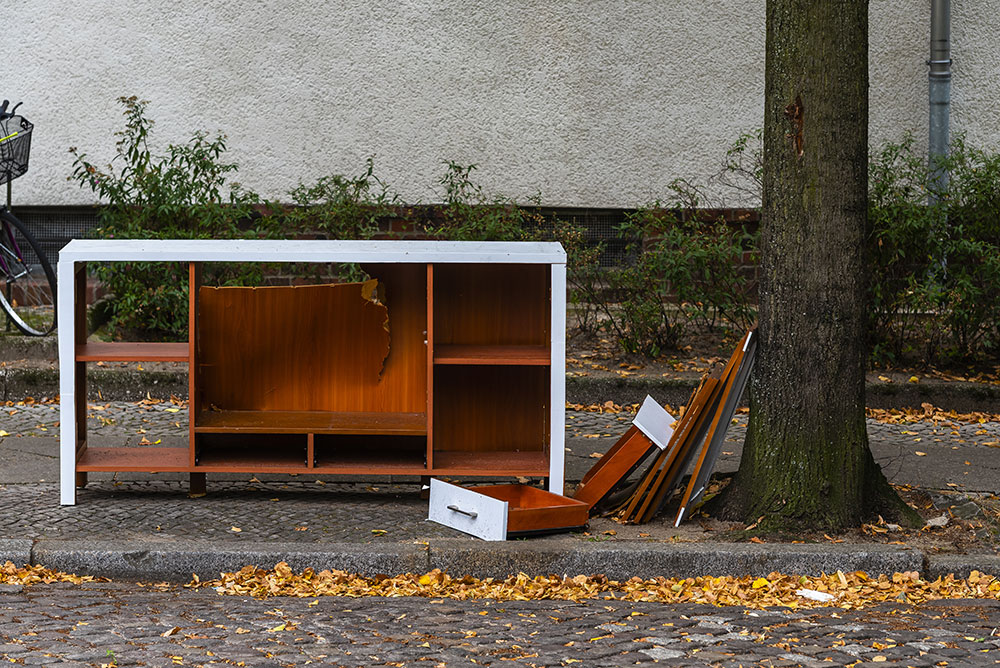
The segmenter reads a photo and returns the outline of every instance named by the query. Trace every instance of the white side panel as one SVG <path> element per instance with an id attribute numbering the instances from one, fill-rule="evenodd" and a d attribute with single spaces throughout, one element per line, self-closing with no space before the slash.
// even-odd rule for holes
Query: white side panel
<path id="1" fill-rule="evenodd" d="M 430 494 L 428 519 L 488 541 L 506 541 L 508 514 L 508 503 L 479 493 L 432 478 L 430 484 Z"/>
<path id="2" fill-rule="evenodd" d="M 57 267 L 57 300 L 58 346 L 60 377 L 60 501 L 61 505 L 75 505 L 75 475 L 77 428 L 75 410 L 75 307 L 74 271 L 75 264 L 60 257 Z"/>
<path id="3" fill-rule="evenodd" d="M 549 483 L 548 491 L 561 495 L 564 494 L 565 431 L 565 369 L 566 291 L 566 264 L 553 264 L 551 268 L 551 320 L 550 369 L 551 373 L 550 388 L 550 396 Z"/>
<path id="4" fill-rule="evenodd" d="M 676 421 L 668 412 L 648 394 L 632 423 L 639 429 L 662 450 L 665 450 L 673 434 L 674 429 L 670 426 Z"/>

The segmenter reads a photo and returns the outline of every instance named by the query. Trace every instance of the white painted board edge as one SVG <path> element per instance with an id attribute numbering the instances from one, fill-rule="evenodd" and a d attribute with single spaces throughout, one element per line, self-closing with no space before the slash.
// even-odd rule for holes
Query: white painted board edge
<path id="1" fill-rule="evenodd" d="M 507 536 L 508 516 L 508 503 L 476 492 L 472 489 L 468 489 L 431 478 L 430 485 L 428 520 L 433 521 L 488 541 L 505 541 Z"/>
<path id="2" fill-rule="evenodd" d="M 661 450 L 665 450 L 674 432 L 672 426 L 676 420 L 655 400 L 648 394 L 632 422 L 639 429 Z"/>

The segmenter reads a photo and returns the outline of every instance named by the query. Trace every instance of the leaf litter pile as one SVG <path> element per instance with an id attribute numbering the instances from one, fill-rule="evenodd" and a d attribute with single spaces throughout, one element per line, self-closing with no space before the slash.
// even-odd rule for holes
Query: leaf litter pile
<path id="1" fill-rule="evenodd" d="M 766 577 L 714 577 L 631 579 L 620 583 L 601 575 L 564 577 L 554 575 L 530 577 L 522 573 L 505 579 L 462 577 L 453 577 L 436 569 L 423 575 L 409 574 L 394 576 L 365 577 L 340 571 L 306 569 L 296 574 L 284 561 L 268 571 L 249 565 L 235 573 L 223 573 L 219 580 L 196 581 L 186 586 L 212 588 L 221 594 L 265 598 L 276 596 L 307 597 L 332 596 L 355 597 L 420 597 L 464 600 L 487 599 L 524 601 L 531 600 L 617 600 L 668 603 L 696 603 L 722 606 L 807 608 L 825 606 L 853 609 L 884 602 L 915 604 L 944 599 L 975 598 L 1000 600 L 1000 579 L 974 571 L 965 579 L 948 576 L 931 581 L 922 580 L 917 572 L 870 576 L 861 571 L 812 577 L 772 573 Z"/>
<path id="2" fill-rule="evenodd" d="M 26 565 L 21 567 L 15 566 L 11 561 L 6 561 L 0 568 L 0 584 L 9 585 L 25 585 L 63 583 L 82 584 L 86 582 L 102 581 L 102 579 L 91 576 L 81 576 L 57 571 L 38 565 Z"/>
<path id="3" fill-rule="evenodd" d="M 950 575 L 931 581 L 923 580 L 917 572 L 870 576 L 863 571 L 817 576 L 801 576 L 772 573 L 765 577 L 714 577 L 631 579 L 621 583 L 601 575 L 572 577 L 551 575 L 530 577 L 523 573 L 503 579 L 450 576 L 437 569 L 425 574 L 367 577 L 334 570 L 294 572 L 284 561 L 267 571 L 250 565 L 236 572 L 222 573 L 220 579 L 202 581 L 196 576 L 187 588 L 211 588 L 223 595 L 249 596 L 261 599 L 277 596 L 298 597 L 340 596 L 345 597 L 415 597 L 464 600 L 488 599 L 510 601 L 545 600 L 616 600 L 664 603 L 693 603 L 761 609 L 771 607 L 806 608 L 826 606 L 854 609 L 885 602 L 916 604 L 946 599 L 1000 599 L 1000 579 L 974 571 L 965 580 Z M 9 560 L 0 567 L 0 584 L 29 586 L 43 584 L 105 582 L 105 578 L 60 572 L 37 565 L 16 566 Z"/>

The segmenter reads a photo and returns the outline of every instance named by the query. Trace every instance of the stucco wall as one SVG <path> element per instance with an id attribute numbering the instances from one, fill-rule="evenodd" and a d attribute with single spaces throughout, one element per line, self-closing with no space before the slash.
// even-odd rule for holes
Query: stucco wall
<path id="1" fill-rule="evenodd" d="M 73 145 L 106 162 L 122 118 L 115 98 L 132 93 L 148 100 L 160 142 L 182 142 L 196 129 L 221 130 L 230 137 L 231 157 L 241 164 L 240 181 L 267 196 L 280 197 L 297 183 L 332 173 L 359 174 L 368 155 L 376 156 L 377 173 L 409 201 L 436 201 L 443 160 L 480 164 L 478 179 L 490 191 L 524 198 L 538 192 L 549 205 L 629 207 L 663 195 L 674 177 L 705 178 L 716 170 L 725 148 L 741 131 L 760 126 L 762 110 L 764 1 L 718 0 L 467 3 L 459 0 L 235 1 L 208 0 L 134 1 L 7 0 L 1 13 L 5 42 L 17 44 L 17 52 L 4 59 L 1 96 L 25 101 L 22 112 L 36 123 L 30 173 L 15 183 L 15 200 L 23 205 L 79 204 L 93 199 L 67 180 Z M 876 0 L 871 3 L 871 138 L 875 143 L 912 129 L 925 145 L 929 1 Z M 997 142 L 993 130 L 1000 126 L 1000 41 L 995 39 L 1000 0 L 953 2 L 953 129 L 966 131 L 973 142 Z"/>

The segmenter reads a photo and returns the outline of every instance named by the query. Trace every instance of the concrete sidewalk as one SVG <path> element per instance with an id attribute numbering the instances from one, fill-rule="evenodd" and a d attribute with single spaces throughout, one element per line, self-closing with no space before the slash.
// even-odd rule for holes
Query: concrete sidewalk
<path id="1" fill-rule="evenodd" d="M 421 572 L 436 568 L 455 573 L 500 577 L 514 573 L 605 574 L 615 579 L 696 574 L 764 574 L 776 570 L 806 574 L 859 569 L 874 573 L 915 570 L 930 576 L 946 572 L 966 573 L 973 569 L 1000 574 L 1000 563 L 989 537 L 958 555 L 945 541 L 923 540 L 920 545 L 862 542 L 851 534 L 840 543 L 788 544 L 724 543 L 714 536 L 720 527 L 705 528 L 698 519 L 675 529 L 666 515 L 642 526 L 624 526 L 604 518 L 593 518 L 587 532 L 488 544 L 426 520 L 428 503 L 420 498 L 418 479 L 381 476 L 358 482 L 336 477 L 209 475 L 208 496 L 188 499 L 186 476 L 166 474 L 91 474 L 91 483 L 78 494 L 78 505 L 65 508 L 58 503 L 58 406 L 51 403 L 0 409 L 0 429 L 9 433 L 0 443 L 0 560 L 37 563 L 63 570 L 140 580 L 186 580 L 194 573 L 206 578 L 250 564 L 268 567 L 283 559 L 294 567 L 335 568 L 367 574 Z M 890 425 L 869 421 L 871 448 L 892 482 L 925 489 L 934 515 L 975 516 L 1000 487 L 1000 423 L 950 425 L 929 423 Z M 187 444 L 186 413 L 167 404 L 145 405 L 108 401 L 91 408 L 87 425 L 93 442 Z M 574 484 L 630 424 L 631 416 L 567 412 L 567 481 Z M 741 415 L 731 427 L 717 470 L 731 473 L 738 465 L 746 419 Z"/>

